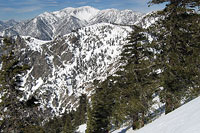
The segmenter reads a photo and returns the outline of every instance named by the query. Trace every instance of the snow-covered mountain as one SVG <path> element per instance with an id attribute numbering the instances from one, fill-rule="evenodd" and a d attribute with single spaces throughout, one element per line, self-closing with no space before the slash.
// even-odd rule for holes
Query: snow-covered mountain
<path id="1" fill-rule="evenodd" d="M 0 21 L 0 31 L 6 30 L 5 29 L 13 26 L 19 23 L 19 22 L 16 21 L 12 19 L 11 20 L 5 21 Z"/>
<path id="2" fill-rule="evenodd" d="M 67 110 L 77 106 L 78 98 L 82 93 L 90 95 L 92 88 L 92 81 L 96 79 L 101 80 L 105 79 L 108 75 L 113 73 L 118 67 L 119 53 L 120 55 L 122 46 L 126 43 L 126 39 L 129 33 L 132 29 L 126 26 L 121 26 L 105 23 L 101 23 L 90 26 L 85 27 L 61 37 L 56 38 L 52 41 L 43 41 L 33 38 L 29 36 L 24 36 L 20 40 L 18 37 L 17 41 L 19 48 L 19 54 L 22 61 L 27 63 L 32 67 L 24 76 L 21 90 L 24 91 L 24 97 L 20 100 L 27 100 L 33 96 L 38 99 L 40 104 L 40 108 L 44 111 L 47 116 L 59 115 L 63 113 Z"/>
<path id="3" fill-rule="evenodd" d="M 97 15 L 92 18 L 90 24 L 101 23 L 101 22 L 112 23 L 124 25 L 132 25 L 136 22 L 140 20 L 144 14 L 137 12 L 135 12 L 131 10 L 123 10 L 111 9 L 107 9 L 105 10 L 99 11 Z"/>
<path id="4" fill-rule="evenodd" d="M 36 38 L 42 40 L 51 40 L 58 36 L 61 36 L 83 27 L 99 23 L 113 23 L 125 25 L 129 25 L 133 24 L 141 18 L 144 14 L 132 11 L 133 10 L 125 10 L 121 11 L 116 9 L 113 9 L 99 10 L 89 6 L 83 6 L 85 7 L 73 8 L 69 7 L 59 11 L 51 12 L 46 12 L 28 21 L 24 22 L 22 22 L 12 27 L 5 30 L 0 30 L 2 36 L 3 35 L 10 35 L 10 36 L 18 34 L 18 35 L 35 37 Z"/>

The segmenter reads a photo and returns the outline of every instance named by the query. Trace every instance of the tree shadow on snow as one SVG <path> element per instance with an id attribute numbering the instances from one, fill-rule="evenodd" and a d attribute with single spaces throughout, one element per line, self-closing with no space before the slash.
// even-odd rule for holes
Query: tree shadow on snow
<path id="1" fill-rule="evenodd" d="M 121 130 L 122 131 L 117 132 L 120 133 L 125 133 L 132 127 L 130 126 L 126 128 Z"/>

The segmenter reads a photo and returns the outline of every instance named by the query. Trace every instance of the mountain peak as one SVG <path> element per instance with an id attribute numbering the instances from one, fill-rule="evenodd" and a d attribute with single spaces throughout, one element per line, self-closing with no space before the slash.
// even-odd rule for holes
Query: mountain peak
<path id="1" fill-rule="evenodd" d="M 78 9 L 94 9 L 99 10 L 91 6 L 82 6 L 77 8 Z"/>
<path id="2" fill-rule="evenodd" d="M 73 15 L 79 19 L 84 21 L 88 21 L 93 17 L 96 15 L 97 15 L 97 14 L 100 10 L 97 9 L 89 6 L 85 6 L 77 8 L 76 8 L 73 13 Z"/>
<path id="3" fill-rule="evenodd" d="M 0 32 L 4 34 L 5 35 L 16 35 L 30 36 L 43 40 L 50 40 L 59 35 L 64 35 L 80 28 L 91 25 L 101 23 L 114 23 L 126 25 L 130 25 L 136 23 L 142 15 L 139 13 L 134 12 L 130 10 L 126 10 L 110 9 L 100 10 L 90 6 L 81 6 L 83 7 L 78 7 L 76 8 L 72 7 L 68 7 L 63 9 L 59 11 L 49 12 L 45 12 L 42 14 L 29 21 L 25 22 L 20 22 L 19 24 L 9 28 L 4 32 L 3 30 L 6 28 L 0 28 Z"/>

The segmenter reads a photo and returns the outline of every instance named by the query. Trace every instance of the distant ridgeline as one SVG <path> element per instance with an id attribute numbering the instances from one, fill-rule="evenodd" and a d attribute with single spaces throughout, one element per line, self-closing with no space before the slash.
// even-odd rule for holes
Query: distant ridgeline
<path id="1" fill-rule="evenodd" d="M 99 10 L 95 8 L 88 6 L 83 6 L 85 7 L 73 8 L 69 7 L 59 11 L 51 12 L 46 12 L 30 20 L 25 21 L 21 22 L 9 23 L 9 21 L 7 22 L 1 22 L 4 23 L 0 27 L 0 35 L 5 36 L 11 36 L 16 35 L 29 36 L 34 37 L 41 40 L 52 40 L 59 36 L 63 36 L 64 35 L 72 32 L 84 27 L 96 24 L 103 23 L 114 23 L 122 25 L 132 25 L 136 22 L 141 19 L 144 14 L 130 10 L 121 10 L 113 9 Z"/>

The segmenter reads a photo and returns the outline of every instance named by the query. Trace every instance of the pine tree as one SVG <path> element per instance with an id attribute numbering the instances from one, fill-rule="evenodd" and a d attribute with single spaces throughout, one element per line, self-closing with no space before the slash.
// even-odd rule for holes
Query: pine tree
<path id="1" fill-rule="evenodd" d="M 74 133 L 75 131 L 74 121 L 72 117 L 73 117 L 72 114 L 71 115 L 70 113 L 66 115 L 66 119 L 63 131 L 65 133 Z"/>
<path id="2" fill-rule="evenodd" d="M 153 0 L 149 3 L 154 4 L 159 4 L 165 2 L 167 2 L 166 8 L 162 11 L 158 13 L 162 18 L 149 28 L 149 30 L 153 36 L 156 42 L 156 48 L 158 52 L 157 55 L 157 64 L 163 72 L 162 71 L 161 78 L 161 82 L 164 89 L 162 92 L 162 98 L 166 105 L 166 113 L 168 113 L 180 106 L 182 100 L 186 95 L 192 91 L 199 91 L 199 58 L 198 51 L 200 51 L 199 42 L 199 28 L 200 30 L 199 23 L 199 14 L 196 13 L 195 8 L 200 5 L 200 1 L 196 0 Z"/>
<path id="3" fill-rule="evenodd" d="M 175 4 L 181 6 L 185 6 L 186 7 L 187 6 L 192 7 L 192 8 L 200 5 L 200 1 L 198 0 L 180 0 L 182 1 L 178 0 L 152 0 L 148 3 L 151 4 L 162 4 L 160 3 L 170 2 L 170 4 Z"/>
<path id="4" fill-rule="evenodd" d="M 86 123 L 86 119 L 87 105 L 87 96 L 84 94 L 83 94 L 80 96 L 79 105 L 75 113 L 75 125 L 78 126 L 82 124 Z"/>
<path id="5" fill-rule="evenodd" d="M 97 91 L 93 95 L 91 99 L 91 105 L 92 106 L 88 107 L 88 113 L 87 128 L 86 132 L 89 133 L 108 133 L 110 129 L 110 119 L 112 112 L 114 104 L 114 96 L 113 98 L 114 89 L 115 89 L 112 84 L 112 76 L 111 76 L 107 78 L 107 80 L 102 83 L 97 87 L 95 91 Z"/>
<path id="6" fill-rule="evenodd" d="M 120 99 L 116 101 L 120 101 L 118 107 L 125 111 L 122 111 L 123 115 L 128 116 L 132 119 L 132 128 L 135 129 L 140 127 L 144 125 L 144 117 L 147 113 L 152 103 L 153 95 L 153 94 L 158 86 L 158 84 L 156 78 L 157 78 L 156 69 L 154 62 L 154 53 L 155 52 L 150 49 L 151 44 L 150 44 L 146 35 L 145 34 L 145 30 L 140 27 L 134 25 L 133 30 L 134 30 L 130 35 L 128 39 L 128 44 L 124 45 L 122 55 L 121 53 L 122 58 L 121 60 L 125 65 L 121 67 L 121 70 L 117 72 L 118 78 L 118 83 L 117 81 L 119 92 L 118 96 Z"/>

